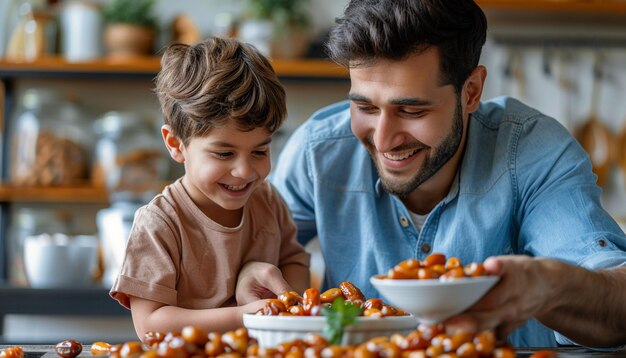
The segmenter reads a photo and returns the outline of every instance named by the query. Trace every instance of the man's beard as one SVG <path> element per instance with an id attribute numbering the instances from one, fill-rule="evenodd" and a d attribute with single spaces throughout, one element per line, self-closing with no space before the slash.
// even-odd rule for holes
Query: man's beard
<path id="1" fill-rule="evenodd" d="M 390 194 L 403 197 L 408 195 L 429 179 L 441 169 L 455 154 L 458 150 L 460 146 L 463 133 L 463 127 L 462 106 L 458 98 L 452 124 L 451 131 L 444 139 L 440 145 L 436 147 L 432 155 L 427 155 L 424 160 L 422 167 L 412 178 L 407 181 L 394 180 L 393 178 L 385 178 L 377 160 L 374 161 L 380 176 L 383 189 Z M 369 139 L 367 148 L 373 158 L 375 158 L 374 147 Z"/>

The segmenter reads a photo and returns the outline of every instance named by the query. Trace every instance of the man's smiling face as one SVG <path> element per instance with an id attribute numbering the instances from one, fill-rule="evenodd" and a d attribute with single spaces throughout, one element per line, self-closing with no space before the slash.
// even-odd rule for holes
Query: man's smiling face
<path id="1" fill-rule="evenodd" d="M 378 170 L 384 189 L 391 194 L 406 196 L 438 173 L 459 150 L 464 130 L 463 110 L 459 97 L 451 84 L 444 85 L 440 84 L 439 67 L 439 52 L 435 49 L 430 49 L 423 52 L 412 55 L 400 61 L 380 60 L 369 66 L 350 69 L 351 87 L 350 93 L 351 105 L 351 124 L 353 132 L 369 152 Z"/>

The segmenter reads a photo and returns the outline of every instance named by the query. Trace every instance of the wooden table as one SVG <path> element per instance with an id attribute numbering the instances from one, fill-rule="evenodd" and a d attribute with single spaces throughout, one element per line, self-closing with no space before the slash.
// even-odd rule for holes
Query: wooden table
<path id="1" fill-rule="evenodd" d="M 572 348 L 568 347 L 555 349 L 558 353 L 557 357 L 562 358 L 581 358 L 585 357 L 602 358 L 609 358 L 622 357 L 626 358 L 626 349 L 618 352 L 596 352 L 578 348 Z M 60 358 L 54 351 L 54 346 L 50 345 L 31 345 L 27 346 L 22 346 L 25 353 L 25 358 Z M 538 349 L 521 349 L 517 351 L 517 357 L 523 358 L 528 357 Z M 86 344 L 83 348 L 83 352 L 77 357 L 82 358 L 89 358 L 93 357 L 90 352 L 90 346 Z M 0 349 L 6 348 L 11 346 L 2 345 Z"/>

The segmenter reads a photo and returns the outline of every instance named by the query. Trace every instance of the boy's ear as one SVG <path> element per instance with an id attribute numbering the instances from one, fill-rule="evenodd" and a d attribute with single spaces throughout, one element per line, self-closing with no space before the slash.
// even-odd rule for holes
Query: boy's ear
<path id="1" fill-rule="evenodd" d="M 161 127 L 161 131 L 164 142 L 171 157 L 176 161 L 183 164 L 185 160 L 183 152 L 184 150 L 184 145 L 182 141 L 178 137 L 174 135 L 172 130 L 169 125 L 164 125 Z"/>

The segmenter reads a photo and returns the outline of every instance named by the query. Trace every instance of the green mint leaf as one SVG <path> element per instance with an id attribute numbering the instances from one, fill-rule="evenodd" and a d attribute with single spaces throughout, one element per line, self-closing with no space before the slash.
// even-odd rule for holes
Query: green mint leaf
<path id="1" fill-rule="evenodd" d="M 322 312 L 326 319 L 326 321 L 323 332 L 324 337 L 332 344 L 337 345 L 341 344 L 341 342 L 343 335 L 344 329 L 355 322 L 356 317 L 360 316 L 362 313 L 361 309 L 350 302 L 347 302 L 342 298 L 335 299 L 330 307 L 323 307 Z"/>

